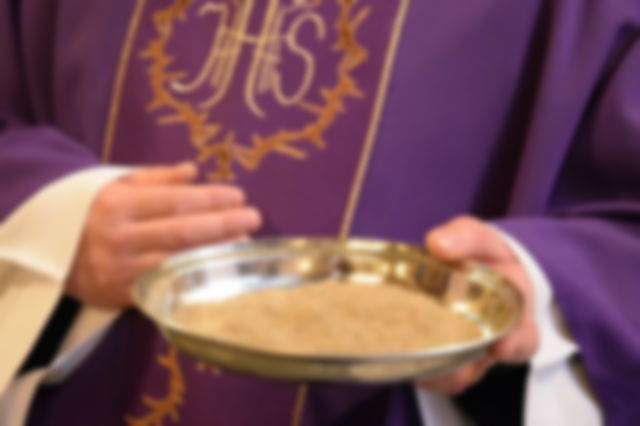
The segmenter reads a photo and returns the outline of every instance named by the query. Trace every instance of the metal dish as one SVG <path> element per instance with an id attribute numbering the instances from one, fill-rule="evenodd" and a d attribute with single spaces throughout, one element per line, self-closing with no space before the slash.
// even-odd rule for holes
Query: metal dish
<path id="1" fill-rule="evenodd" d="M 140 309 L 153 320 L 173 345 L 202 361 L 233 370 L 264 377 L 298 381 L 377 382 L 403 381 L 443 374 L 474 360 L 493 342 L 509 331 L 520 319 L 522 302 L 519 295 L 504 278 L 481 264 L 471 263 L 452 265 L 438 261 L 418 246 L 370 239 L 283 238 L 267 239 L 202 248 L 177 255 L 138 279 L 133 287 L 134 299 Z M 470 319 L 478 326 L 482 337 L 457 344 L 425 350 L 377 355 L 359 355 L 319 356 L 278 353 L 234 344 L 202 335 L 175 321 L 172 315 L 179 309 L 191 304 L 220 300 L 264 288 L 298 286 L 320 281 L 328 278 L 374 285 L 398 285 L 414 289 L 429 295 L 453 311 Z"/>

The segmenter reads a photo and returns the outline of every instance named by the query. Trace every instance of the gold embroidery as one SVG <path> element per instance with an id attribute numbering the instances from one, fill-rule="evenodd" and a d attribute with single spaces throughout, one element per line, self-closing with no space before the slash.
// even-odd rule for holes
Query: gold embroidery
<path id="1" fill-rule="evenodd" d="M 198 152 L 197 160 L 201 163 L 214 160 L 216 169 L 209 177 L 214 180 L 232 180 L 236 177 L 232 168 L 237 164 L 250 172 L 258 169 L 268 154 L 277 153 L 298 160 L 307 159 L 306 153 L 298 146 L 302 143 L 309 142 L 319 150 L 327 146 L 323 136 L 339 115 L 345 111 L 344 101 L 348 98 L 360 98 L 364 96 L 352 74 L 368 57 L 368 51 L 357 41 L 356 34 L 359 27 L 371 12 L 368 6 L 354 13 L 357 0 L 335 0 L 341 10 L 336 25 L 339 36 L 333 50 L 342 54 L 337 67 L 338 78 L 335 86 L 321 91 L 324 103 L 317 105 L 302 101 L 300 95 L 308 90 L 312 59 L 295 42 L 294 32 L 303 21 L 296 21 L 285 36 L 285 43 L 306 60 L 307 68 L 301 86 L 294 95 L 284 95 L 279 84 L 279 77 L 272 63 L 276 26 L 263 29 L 264 36 L 255 41 L 257 45 L 247 87 L 257 91 L 272 90 L 283 104 L 298 102 L 299 107 L 315 117 L 314 121 L 296 130 L 281 130 L 267 136 L 253 134 L 250 143 L 240 143 L 233 130 L 224 130 L 221 124 L 210 121 L 208 111 L 196 108 L 186 101 L 181 100 L 172 93 L 172 88 L 187 92 L 203 82 L 210 69 L 210 62 L 222 64 L 220 73 L 212 75 L 212 82 L 219 90 L 204 104 L 211 107 L 226 92 L 228 73 L 233 72 L 240 45 L 248 36 L 244 33 L 219 40 L 226 41 L 225 46 L 214 46 L 208 59 L 199 75 L 189 83 L 176 86 L 177 82 L 185 78 L 185 72 L 180 71 L 170 72 L 169 68 L 175 59 L 167 51 L 167 46 L 173 35 L 175 21 L 186 20 L 186 12 L 192 0 L 177 0 L 170 6 L 153 14 L 154 26 L 158 35 L 141 54 L 143 58 L 151 61 L 148 71 L 153 97 L 148 107 L 149 111 L 168 110 L 172 111 L 158 118 L 158 123 L 162 125 L 182 124 L 187 126 L 191 143 Z M 246 31 L 247 12 L 243 8 L 236 21 L 230 26 L 238 31 Z M 264 23 L 276 22 L 282 19 L 271 16 L 276 13 L 278 2 L 271 0 Z M 313 14 L 303 14 L 298 19 L 314 21 L 316 30 L 321 37 L 324 30 Z M 200 9 L 201 13 L 214 11 L 224 17 L 226 13 L 220 4 L 208 3 L 208 9 Z M 251 108 L 255 115 L 264 114 L 251 95 L 245 95 Z M 318 7 L 323 0 L 308 0 L 296 3 L 311 7 Z M 262 77 L 258 73 L 258 68 L 263 68 Z M 222 62 L 219 56 L 226 56 Z"/>
<path id="2" fill-rule="evenodd" d="M 261 37 L 257 38 L 257 42 L 245 89 L 245 99 L 251 111 L 260 118 L 265 118 L 266 114 L 255 99 L 255 95 L 271 91 L 279 104 L 283 106 L 291 106 L 299 104 L 311 87 L 315 72 L 315 59 L 311 51 L 303 48 L 297 41 L 297 36 L 302 25 L 306 22 L 314 24 L 317 36 L 322 40 L 326 35 L 326 26 L 322 16 L 313 10 L 321 5 L 322 0 L 300 0 L 289 6 L 280 6 L 280 0 L 270 0 L 265 19 Z M 277 65 L 281 61 L 282 41 L 293 55 L 300 57 L 305 65 L 302 81 L 296 92 L 292 95 L 286 95 L 283 91 L 281 84 L 282 79 L 277 70 Z M 282 28 L 287 15 L 292 14 L 298 11 L 303 11 L 293 20 L 287 31 Z"/>
<path id="3" fill-rule="evenodd" d="M 238 63 L 244 37 L 248 27 L 250 15 L 254 5 L 254 0 L 246 0 L 238 5 L 239 11 L 230 24 L 231 11 L 228 4 L 208 2 L 201 7 L 198 13 L 201 16 L 208 14 L 218 14 L 220 21 L 213 40 L 212 48 L 204 65 L 193 81 L 186 83 L 176 80 L 171 83 L 171 88 L 178 93 L 191 93 L 207 82 L 207 77 L 211 77 L 208 82 L 215 91 L 212 97 L 201 103 L 202 108 L 211 108 L 217 105 L 225 96 L 233 79 L 234 72 Z"/>
<path id="4" fill-rule="evenodd" d="M 178 409 L 184 402 L 185 385 L 183 374 L 178 359 L 176 349 L 171 347 L 166 355 L 158 356 L 157 363 L 169 372 L 169 388 L 165 396 L 161 398 L 156 398 L 146 395 L 142 397 L 143 404 L 150 410 L 147 413 L 138 417 L 126 415 L 125 420 L 128 426 L 162 426 L 166 419 L 171 419 L 174 423 L 180 420 Z"/>
<path id="5" fill-rule="evenodd" d="M 300 384 L 297 391 L 295 404 L 294 405 L 293 413 L 290 426 L 300 426 L 301 422 L 308 391 L 308 384 Z"/>

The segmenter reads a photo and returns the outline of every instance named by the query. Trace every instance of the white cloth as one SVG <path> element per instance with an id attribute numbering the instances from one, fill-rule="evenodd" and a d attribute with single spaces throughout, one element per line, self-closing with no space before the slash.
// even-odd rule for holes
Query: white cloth
<path id="1" fill-rule="evenodd" d="M 81 171 L 50 184 L 28 200 L 0 227 L 0 342 L 5 342 L 0 353 L 0 426 L 18 426 L 24 423 L 35 390 L 42 383 L 62 382 L 91 352 L 119 313 L 115 311 L 105 311 L 84 307 L 75 321 L 58 354 L 50 366 L 39 369 L 12 381 L 13 376 L 33 345 L 59 299 L 65 276 L 70 266 L 91 203 L 98 191 L 108 182 L 130 171 L 130 169 L 104 166 Z M 537 303 L 536 313 L 541 334 L 541 346 L 531 363 L 531 371 L 527 380 L 526 409 L 526 426 L 578 424 L 587 426 L 603 424 L 601 413 L 571 371 L 568 363 L 570 356 L 578 352 L 575 344 L 561 333 L 555 318 L 551 290 L 546 276 L 525 248 L 506 234 L 501 233 L 522 262 L 534 283 Z M 456 426 L 466 424 L 449 399 L 436 394 L 416 389 L 416 396 L 423 420 L 427 426 Z"/>
<path id="2" fill-rule="evenodd" d="M 39 383 L 60 380 L 70 373 L 94 347 L 100 334 L 118 313 L 88 308 L 83 308 L 69 335 L 64 341 L 59 355 L 48 368 L 35 371 L 14 381 L 15 374 L 34 344 L 61 296 L 62 287 L 74 256 L 88 211 L 95 196 L 105 184 L 130 171 L 127 167 L 95 167 L 68 175 L 46 186 L 27 200 L 8 218 L 0 226 L 0 339 L 2 343 L 0 354 L 0 426 L 21 425 L 33 393 Z"/>
<path id="3" fill-rule="evenodd" d="M 571 357 L 580 351 L 575 343 L 564 334 L 558 320 L 552 296 L 552 291 L 548 278 L 537 262 L 522 244 L 506 233 L 496 229 L 512 250 L 525 269 L 534 287 L 535 313 L 540 335 L 540 347 L 530 362 L 530 369 L 525 386 L 525 404 L 524 426 L 562 426 L 570 424 L 585 426 L 597 426 L 603 424 L 603 415 L 571 368 Z M 463 426 L 469 424 L 461 415 L 450 400 L 435 393 L 416 388 L 416 396 L 423 423 L 429 426 Z"/>
<path id="4" fill-rule="evenodd" d="M 595 426 L 604 424 L 603 415 L 585 387 L 578 379 L 571 366 L 571 357 L 579 352 L 579 348 L 563 331 L 553 298 L 552 289 L 548 279 L 538 263 L 524 247 L 509 235 L 501 233 L 524 267 L 534 286 L 535 314 L 540 334 L 540 348 L 530 362 L 530 372 L 526 382 L 525 398 L 525 426 L 535 426 L 539 425 L 560 426 L 571 424 L 586 426 Z"/>

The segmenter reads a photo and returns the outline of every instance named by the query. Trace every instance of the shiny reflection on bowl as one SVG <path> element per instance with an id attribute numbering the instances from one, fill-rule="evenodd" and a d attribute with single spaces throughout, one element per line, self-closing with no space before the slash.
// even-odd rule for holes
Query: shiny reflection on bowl
<path id="1" fill-rule="evenodd" d="M 486 266 L 476 263 L 453 265 L 440 262 L 417 246 L 381 240 L 359 239 L 342 240 L 326 238 L 267 239 L 202 248 L 177 255 L 138 279 L 134 286 L 134 299 L 141 310 L 152 319 L 172 344 L 199 360 L 228 369 L 275 379 L 300 381 L 389 382 L 410 380 L 442 374 L 472 361 L 481 355 L 489 345 L 514 327 L 521 315 L 521 298 L 506 280 Z M 307 285 L 328 279 L 344 283 L 403 286 L 428 295 L 452 311 L 464 316 L 476 324 L 481 333 L 479 339 L 417 351 L 370 355 L 355 354 L 341 355 L 303 355 L 270 352 L 259 348 L 242 346 L 201 334 L 174 320 L 174 313 L 190 305 L 221 300 L 261 289 Z"/>

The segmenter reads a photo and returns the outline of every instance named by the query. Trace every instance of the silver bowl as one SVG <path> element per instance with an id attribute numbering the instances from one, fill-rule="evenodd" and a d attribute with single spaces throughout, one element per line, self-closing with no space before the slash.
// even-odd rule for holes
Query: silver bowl
<path id="1" fill-rule="evenodd" d="M 372 239 L 283 238 L 258 240 L 202 248 L 182 253 L 171 258 L 136 281 L 133 291 L 135 303 L 154 322 L 173 345 L 201 361 L 232 370 L 259 376 L 291 381 L 382 382 L 406 381 L 443 374 L 470 362 L 482 355 L 486 348 L 516 325 L 520 318 L 522 304 L 520 296 L 504 278 L 487 267 L 477 263 L 449 264 L 439 261 L 418 246 Z M 474 340 L 424 350 L 374 355 L 305 355 L 280 353 L 236 344 L 200 334 L 175 320 L 174 313 L 192 304 L 221 300 L 258 289 L 305 285 L 330 278 L 343 282 L 364 283 L 374 285 L 399 285 L 425 293 L 452 311 L 468 318 L 477 325 L 481 336 Z"/>

